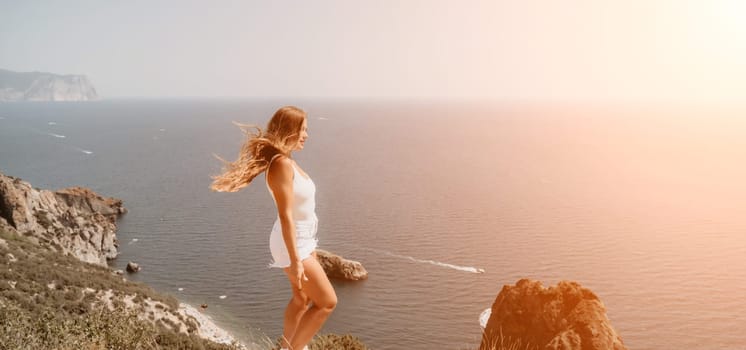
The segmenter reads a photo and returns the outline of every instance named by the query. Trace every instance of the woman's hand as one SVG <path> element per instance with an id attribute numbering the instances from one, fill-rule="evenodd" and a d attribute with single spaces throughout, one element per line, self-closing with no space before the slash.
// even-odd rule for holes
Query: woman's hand
<path id="1" fill-rule="evenodd" d="M 309 281 L 305 274 L 303 265 L 301 261 L 292 261 L 289 268 L 290 276 L 294 276 L 291 281 L 293 283 L 294 287 L 298 289 L 298 290 L 302 290 L 302 281 Z"/>

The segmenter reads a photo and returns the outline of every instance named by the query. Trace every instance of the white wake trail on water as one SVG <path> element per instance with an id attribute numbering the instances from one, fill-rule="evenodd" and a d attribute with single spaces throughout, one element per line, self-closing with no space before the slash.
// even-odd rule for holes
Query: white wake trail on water
<path id="1" fill-rule="evenodd" d="M 75 149 L 83 153 L 88 154 L 88 155 L 93 154 L 93 152 L 88 150 L 83 149 L 78 147 L 73 146 L 71 146 Z"/>
<path id="2" fill-rule="evenodd" d="M 66 136 L 50 132 L 40 130 L 33 128 L 28 128 L 28 130 L 30 130 L 34 133 L 35 133 L 43 135 L 52 136 L 58 138 L 66 138 Z M 89 150 L 83 149 L 79 147 L 67 144 L 66 146 L 76 150 L 77 151 L 89 155 L 93 154 L 94 152 Z M 57 124 L 54 122 L 49 122 L 52 123 Z"/>
<path id="3" fill-rule="evenodd" d="M 432 260 L 424 259 L 420 259 L 410 256 L 400 255 L 392 252 L 381 250 L 373 249 L 369 250 L 382 254 L 398 258 L 407 260 L 418 263 L 422 263 L 429 264 L 437 266 L 449 268 L 460 271 L 474 273 L 483 273 L 486 271 L 481 268 L 466 266 L 461 266 L 443 262 Z"/>

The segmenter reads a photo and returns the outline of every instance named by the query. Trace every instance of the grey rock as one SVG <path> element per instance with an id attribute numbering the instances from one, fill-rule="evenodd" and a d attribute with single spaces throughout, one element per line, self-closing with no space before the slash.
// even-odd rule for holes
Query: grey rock
<path id="1" fill-rule="evenodd" d="M 107 267 L 107 260 L 117 257 L 116 238 L 116 219 L 126 211 L 121 200 L 101 196 L 86 188 L 75 187 L 59 190 L 55 192 L 33 188 L 29 183 L 17 178 L 0 173 L 0 229 L 21 234 L 34 243 L 65 254 L 70 254 L 83 261 Z"/>
<path id="2" fill-rule="evenodd" d="M 355 281 L 367 279 L 368 275 L 367 271 L 360 262 L 346 259 L 340 256 L 318 248 L 316 251 L 317 258 L 320 264 L 329 278 L 334 278 Z"/>
<path id="3" fill-rule="evenodd" d="M 138 264 L 131 261 L 128 263 L 126 267 L 127 272 L 132 273 L 134 273 L 140 271 L 141 268 L 140 267 Z"/>

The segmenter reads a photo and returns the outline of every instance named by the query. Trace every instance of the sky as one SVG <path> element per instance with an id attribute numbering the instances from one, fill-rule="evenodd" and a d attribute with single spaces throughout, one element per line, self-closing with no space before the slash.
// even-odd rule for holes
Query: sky
<path id="1" fill-rule="evenodd" d="M 0 68 L 18 71 L 42 71 L 60 74 L 86 74 L 102 97 L 254 97 L 480 99 L 597 100 L 746 100 L 746 0 L 587 0 L 443 1 L 439 0 L 213 1 L 79 1 L 0 1 Z"/>

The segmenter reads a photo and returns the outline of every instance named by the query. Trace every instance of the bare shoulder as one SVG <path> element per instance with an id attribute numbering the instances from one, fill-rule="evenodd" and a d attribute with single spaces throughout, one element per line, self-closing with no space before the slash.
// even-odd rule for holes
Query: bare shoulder
<path id="1" fill-rule="evenodd" d="M 268 179 L 270 183 L 275 183 L 282 182 L 288 179 L 292 180 L 292 176 L 293 172 L 292 167 L 292 160 L 284 156 L 279 156 L 272 162 L 269 168 L 268 173 Z"/>
<path id="2" fill-rule="evenodd" d="M 279 155 L 272 163 L 275 166 L 279 164 L 279 167 L 282 168 L 292 169 L 293 160 L 283 155 Z"/>

